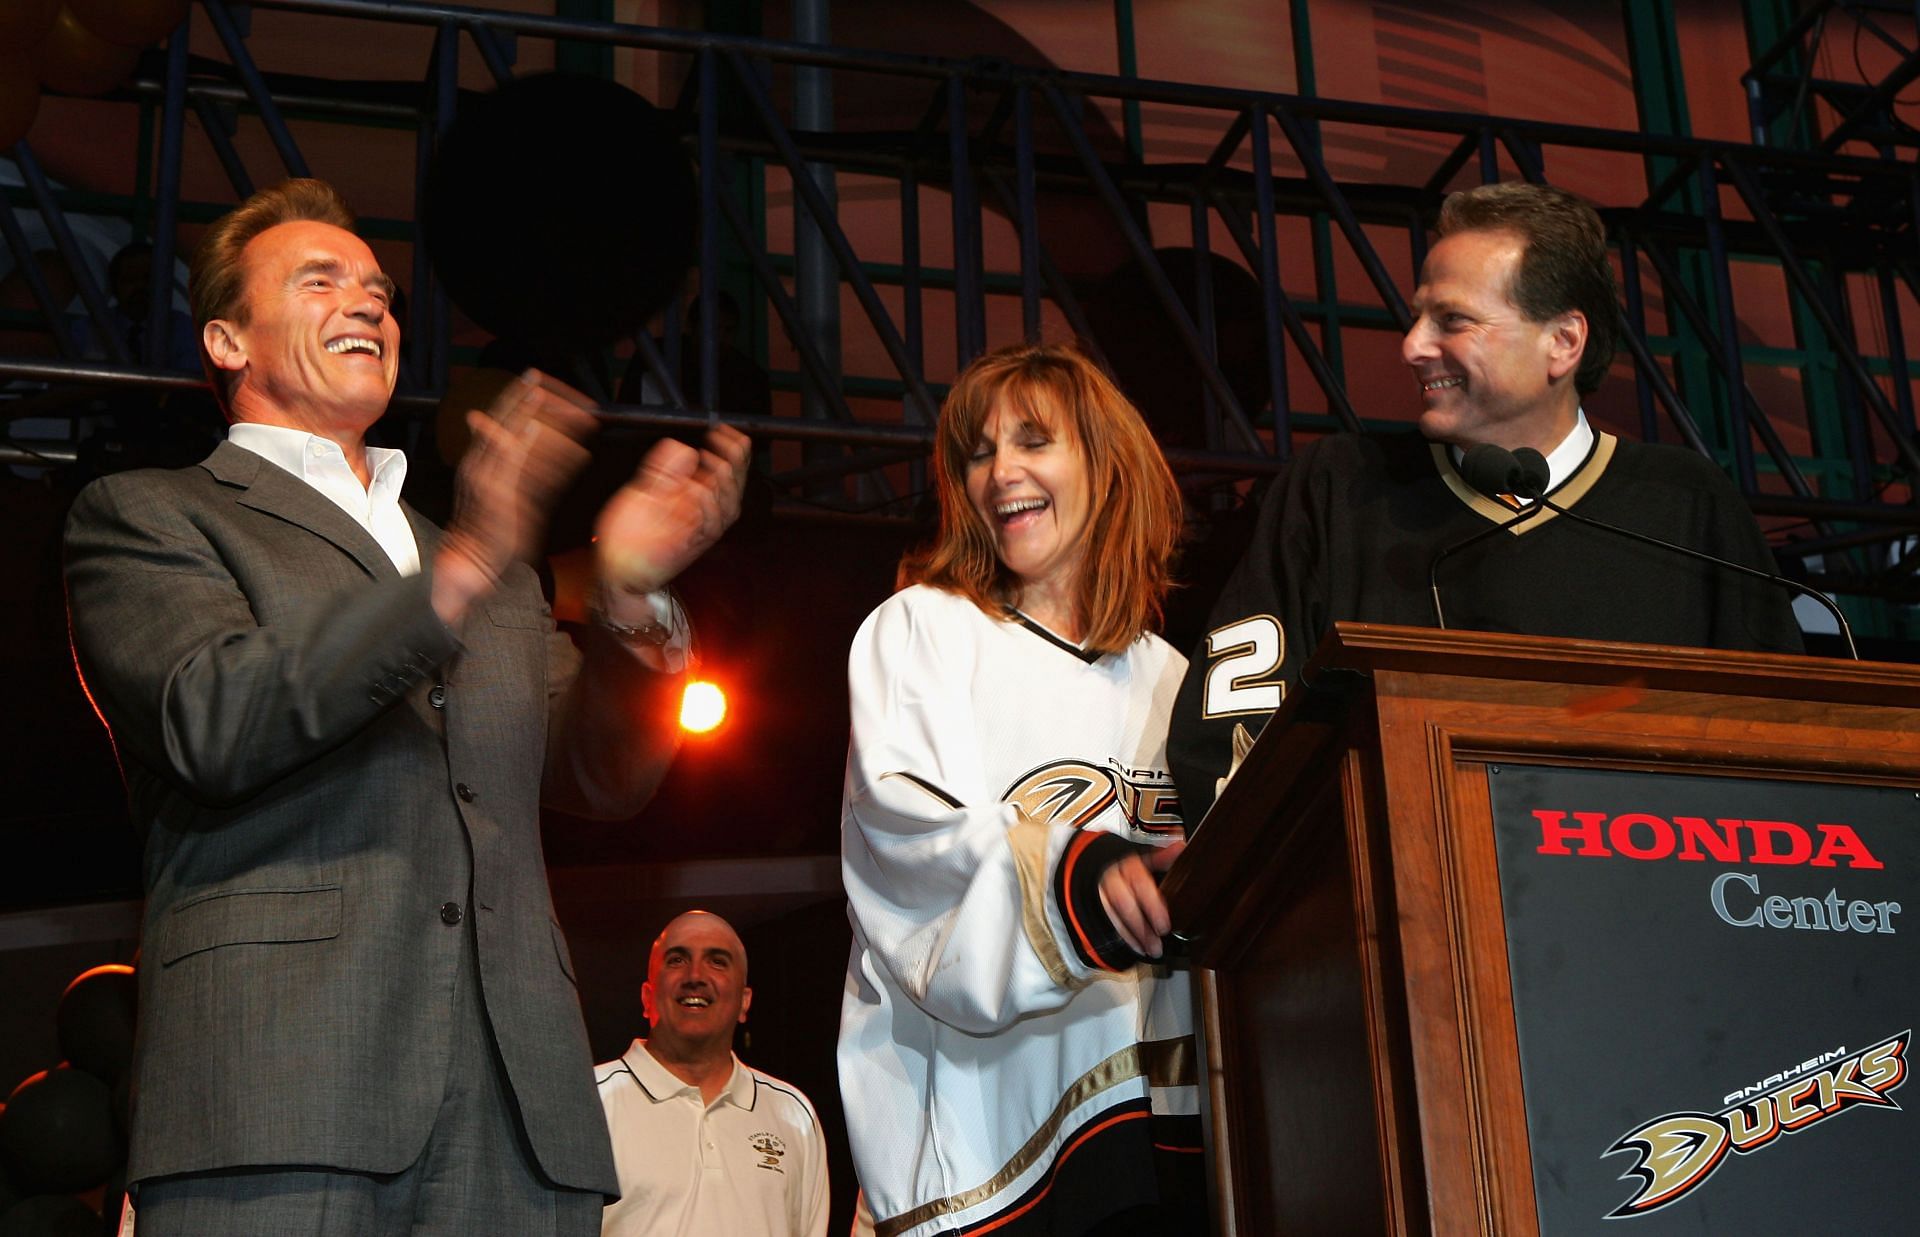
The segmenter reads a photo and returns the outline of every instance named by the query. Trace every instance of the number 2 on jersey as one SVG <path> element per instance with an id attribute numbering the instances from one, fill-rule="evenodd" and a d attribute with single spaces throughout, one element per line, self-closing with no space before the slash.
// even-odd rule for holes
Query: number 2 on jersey
<path id="1" fill-rule="evenodd" d="M 1277 620 L 1270 615 L 1255 615 L 1210 632 L 1207 638 L 1207 653 L 1212 664 L 1206 677 L 1203 704 L 1204 716 L 1213 717 L 1272 712 L 1280 706 L 1285 688 L 1277 681 L 1259 682 L 1276 672 L 1285 656 L 1285 636 Z"/>

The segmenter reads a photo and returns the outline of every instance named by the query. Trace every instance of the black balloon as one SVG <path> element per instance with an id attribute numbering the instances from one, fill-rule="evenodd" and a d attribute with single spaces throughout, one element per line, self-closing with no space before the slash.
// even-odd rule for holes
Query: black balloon
<path id="1" fill-rule="evenodd" d="M 1205 448 L 1208 444 L 1203 410 L 1201 370 L 1175 336 L 1167 311 L 1138 265 L 1130 260 L 1080 290 L 1092 337 L 1099 341 L 1119 386 L 1137 406 L 1162 446 Z M 1269 401 L 1271 386 L 1266 364 L 1262 294 L 1257 277 L 1216 252 L 1206 261 L 1215 312 L 1214 336 L 1217 365 L 1248 419 L 1256 421 Z M 1159 248 L 1154 255 L 1190 317 L 1198 319 L 1196 288 L 1201 256 L 1192 248 Z"/>
<path id="2" fill-rule="evenodd" d="M 458 112 L 434 159 L 421 216 L 422 231 L 438 278 L 459 308 L 494 335 L 546 354 L 581 354 L 631 334 L 673 297 L 693 259 L 696 215 L 695 176 L 681 141 L 681 124 L 630 90 L 602 79 L 555 73 L 518 79 L 487 95 L 462 95 Z"/>
<path id="3" fill-rule="evenodd" d="M 127 1187 L 127 1164 L 123 1161 L 111 1173 L 102 1187 L 101 1204 L 102 1218 L 108 1221 L 104 1227 L 104 1232 L 108 1234 L 118 1234 L 118 1221 L 123 1209 Z"/>
<path id="4" fill-rule="evenodd" d="M 114 1081 L 112 1093 L 112 1113 L 117 1133 L 124 1140 L 130 1138 L 133 1071 L 129 1070 Z"/>
<path id="5" fill-rule="evenodd" d="M 133 967 L 111 963 L 86 970 L 69 984 L 59 1003 L 56 1019 L 60 1048 L 71 1064 L 111 1083 L 125 1075 L 130 1067 L 133 1049 L 136 1005 L 136 983 Z"/>
<path id="6" fill-rule="evenodd" d="M 64 1195 L 41 1195 L 24 1200 L 0 1214 L 0 1237 L 97 1237 L 102 1228 L 102 1218 L 74 1197 Z"/>
<path id="7" fill-rule="evenodd" d="M 0 1157 L 17 1188 L 24 1192 L 62 1194 L 89 1189 L 104 1182 L 124 1156 L 123 1142 L 115 1128 L 111 1113 L 111 1091 L 105 1082 L 85 1071 L 62 1068 L 35 1074 L 16 1087 L 0 1117 Z"/>

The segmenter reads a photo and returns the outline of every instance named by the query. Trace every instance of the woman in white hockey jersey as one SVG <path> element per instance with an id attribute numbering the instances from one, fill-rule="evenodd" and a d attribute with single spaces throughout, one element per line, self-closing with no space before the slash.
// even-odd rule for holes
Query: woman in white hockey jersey
<path id="1" fill-rule="evenodd" d="M 1165 734 L 1185 659 L 1152 632 L 1167 588 L 1182 506 L 1171 473 L 1138 413 L 1096 367 L 1071 348 L 1020 346 L 987 354 L 961 374 L 939 416 L 934 461 L 941 524 L 934 544 L 902 565 L 903 588 L 866 619 L 851 652 L 852 741 L 843 810 L 843 873 L 855 926 L 838 1051 L 843 1100 L 866 1207 L 878 1237 L 966 1233 L 1075 1235 L 1204 1232 L 1193 1050 L 1185 976 L 1154 965 L 1169 923 L 1154 878 L 1177 856 L 1183 832 L 1165 756 Z"/>

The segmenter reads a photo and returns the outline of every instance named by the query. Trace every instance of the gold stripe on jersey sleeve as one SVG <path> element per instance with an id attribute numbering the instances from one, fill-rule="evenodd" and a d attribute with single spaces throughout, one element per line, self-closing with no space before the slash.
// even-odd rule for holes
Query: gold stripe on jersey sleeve
<path id="1" fill-rule="evenodd" d="M 1016 808 L 1017 821 L 1007 832 L 1020 886 L 1022 927 L 1030 944 L 1050 979 L 1058 986 L 1070 990 L 1084 985 L 1085 981 L 1074 978 L 1046 916 L 1048 827 L 1030 816 L 1025 810 Z"/>

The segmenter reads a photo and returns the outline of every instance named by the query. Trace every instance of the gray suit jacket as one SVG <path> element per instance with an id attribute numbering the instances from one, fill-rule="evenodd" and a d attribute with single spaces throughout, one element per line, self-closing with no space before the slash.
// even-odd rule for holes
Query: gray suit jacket
<path id="1" fill-rule="evenodd" d="M 539 839 L 539 802 L 615 819 L 639 810 L 671 756 L 673 678 L 652 674 L 610 639 L 590 633 L 581 652 L 555 629 L 532 572 L 519 567 L 455 638 L 430 610 L 428 573 L 439 530 L 409 511 L 427 573 L 402 579 L 368 533 L 304 482 L 244 449 L 225 443 L 197 468 L 117 474 L 85 489 L 67 525 L 67 577 L 75 654 L 87 688 L 116 742 L 137 828 L 145 830 L 145 912 L 130 1179 L 247 1165 L 310 1165 L 379 1173 L 403 1170 L 422 1152 L 441 1100 L 448 1062 L 453 985 L 466 931 L 476 935 L 485 1006 L 539 1166 L 558 1184 L 610 1193 L 617 1187 L 566 943 L 554 919 Z"/>

